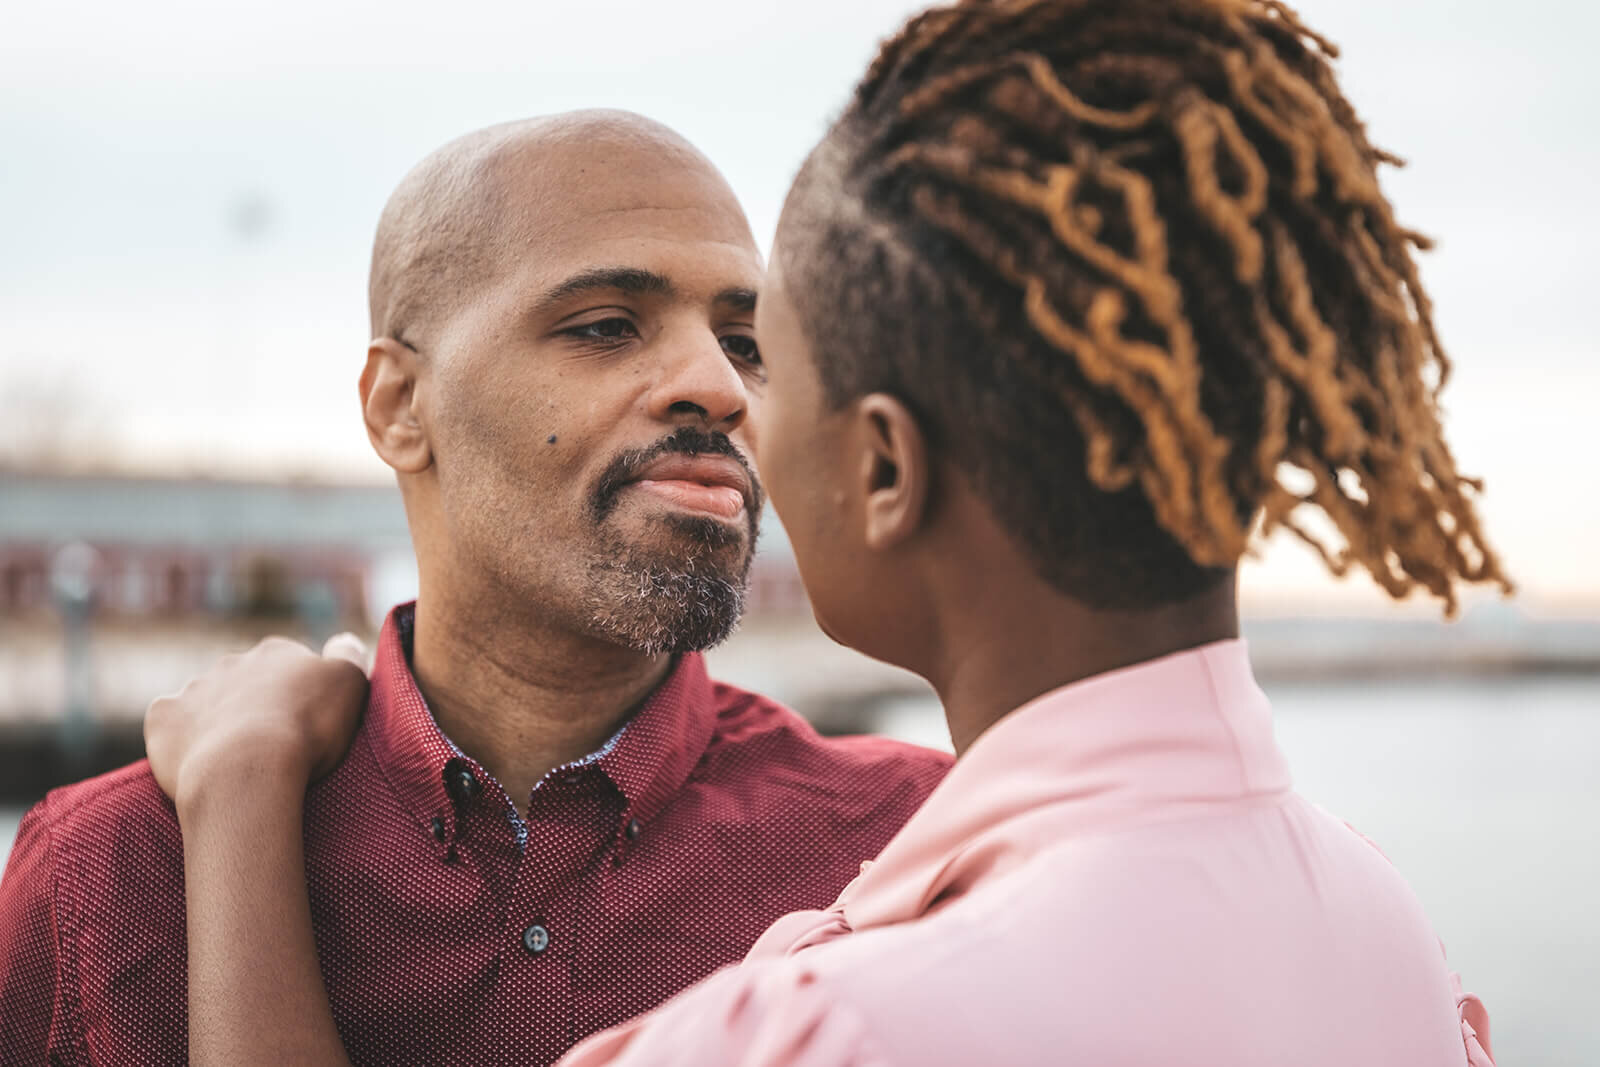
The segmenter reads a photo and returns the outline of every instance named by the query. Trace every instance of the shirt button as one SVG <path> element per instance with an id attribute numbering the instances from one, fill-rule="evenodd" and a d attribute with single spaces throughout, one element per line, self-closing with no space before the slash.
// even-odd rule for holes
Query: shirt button
<path id="1" fill-rule="evenodd" d="M 464 805 L 475 799 L 482 790 L 482 786 L 464 759 L 451 759 L 445 763 L 443 776 L 446 789 L 453 800 L 459 805 Z"/>
<path id="2" fill-rule="evenodd" d="M 637 819 L 630 819 L 625 830 L 626 836 L 631 840 L 637 840 L 641 833 L 641 826 Z"/>
<path id="3" fill-rule="evenodd" d="M 530 954 L 539 955 L 549 947 L 550 935 L 547 929 L 542 925 L 535 923 L 526 928 L 522 936 L 523 945 Z"/>

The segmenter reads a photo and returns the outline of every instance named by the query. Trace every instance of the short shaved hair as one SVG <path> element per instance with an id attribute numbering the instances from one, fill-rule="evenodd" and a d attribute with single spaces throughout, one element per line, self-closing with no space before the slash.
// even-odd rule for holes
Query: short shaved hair
<path id="1" fill-rule="evenodd" d="M 676 132 L 643 116 L 619 110 L 585 110 L 508 122 L 469 133 L 432 152 L 404 177 L 382 211 L 374 242 L 369 282 L 369 308 L 373 337 L 391 337 L 416 348 L 415 340 L 436 321 L 441 310 L 458 305 L 482 288 L 504 262 L 509 248 L 527 247 L 536 226 L 536 215 L 508 202 L 514 164 L 531 162 L 564 145 L 605 141 L 648 147 L 669 162 L 685 162 L 714 169 L 704 156 Z"/>

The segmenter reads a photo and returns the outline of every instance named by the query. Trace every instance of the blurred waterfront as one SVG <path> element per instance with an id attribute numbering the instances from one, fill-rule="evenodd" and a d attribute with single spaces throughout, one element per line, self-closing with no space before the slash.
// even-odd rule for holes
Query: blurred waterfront
<path id="1" fill-rule="evenodd" d="M 139 719 L 151 697 L 174 690 L 225 652 L 244 648 L 266 633 L 286 633 L 315 643 L 341 628 L 371 637 L 390 606 L 415 594 L 416 575 L 398 492 L 389 486 L 7 471 L 0 467 L 0 801 L 28 802 L 58 782 L 108 768 L 137 756 Z M 1600 678 L 1600 615 L 1538 613 L 1513 604 L 1477 600 L 1452 624 L 1439 619 L 1436 607 L 1339 616 L 1282 603 L 1264 610 L 1248 595 L 1246 630 L 1260 676 L 1270 681 L 1516 677 L 1536 674 Z M 837 647 L 816 629 L 782 527 L 769 517 L 751 577 L 747 618 L 739 635 L 711 656 L 714 668 L 729 681 L 773 694 L 833 733 L 871 729 L 879 707 L 927 692 L 920 680 Z"/>

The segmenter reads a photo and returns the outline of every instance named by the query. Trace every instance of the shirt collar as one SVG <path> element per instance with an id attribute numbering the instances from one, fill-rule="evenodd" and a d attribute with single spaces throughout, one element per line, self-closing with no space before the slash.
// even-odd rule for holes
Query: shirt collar
<path id="1" fill-rule="evenodd" d="M 477 761 L 459 754 L 438 727 L 411 673 L 403 631 L 409 628 L 415 603 L 398 605 L 384 622 L 376 651 L 363 730 L 390 785 L 425 831 L 433 829 L 435 818 L 442 821 L 441 846 L 455 838 L 454 807 L 446 787 L 446 763 L 465 763 L 482 782 L 490 779 Z M 686 781 L 710 742 L 715 723 L 714 690 L 700 654 L 681 654 L 666 678 L 651 694 L 626 726 L 593 761 L 627 799 L 627 818 L 647 821 L 666 805 Z M 520 808 L 529 798 L 514 798 Z"/>
<path id="2" fill-rule="evenodd" d="M 628 799 L 628 817 L 644 822 L 654 817 L 677 795 L 704 754 L 714 732 L 716 718 L 714 686 L 708 675 L 703 656 L 697 652 L 679 655 L 671 671 L 630 720 L 626 732 L 598 759 L 598 766 Z"/>
<path id="3" fill-rule="evenodd" d="M 1268 701 L 1253 678 L 1244 641 L 1230 639 L 1076 682 L 1041 696 L 1003 717 L 974 743 L 924 805 L 841 898 L 839 905 L 853 930 L 913 919 L 980 878 L 992 876 L 1064 838 L 1100 832 L 1134 821 L 1181 817 L 1245 798 L 1278 794 L 1290 789 L 1287 766 L 1274 741 Z"/>

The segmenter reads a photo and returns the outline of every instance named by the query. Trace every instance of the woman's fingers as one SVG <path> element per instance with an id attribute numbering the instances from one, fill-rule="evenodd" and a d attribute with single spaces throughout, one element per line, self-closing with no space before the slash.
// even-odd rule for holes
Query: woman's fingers
<path id="1" fill-rule="evenodd" d="M 370 652 L 358 636 L 349 632 L 342 632 L 329 638 L 323 647 L 322 654 L 325 658 L 340 659 L 353 664 L 365 674 L 370 673 Z"/>
<path id="2" fill-rule="evenodd" d="M 160 787 L 177 801 L 196 791 L 232 790 L 245 767 L 272 766 L 301 785 L 332 770 L 340 762 L 359 723 L 367 691 L 367 648 L 352 634 L 340 634 L 328 642 L 322 655 L 286 638 L 267 638 L 245 653 L 226 656 L 175 694 L 157 699 L 147 711 L 144 733 L 152 770 Z"/>

